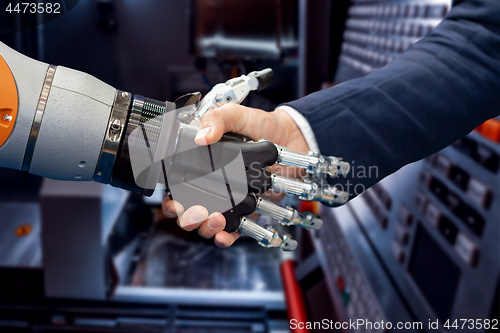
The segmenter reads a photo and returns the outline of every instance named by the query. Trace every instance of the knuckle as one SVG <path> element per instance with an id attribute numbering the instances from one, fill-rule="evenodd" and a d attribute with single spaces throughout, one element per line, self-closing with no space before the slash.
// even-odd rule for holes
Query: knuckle
<path id="1" fill-rule="evenodd" d="M 211 110 L 204 114 L 204 115 L 201 119 L 201 123 L 204 124 L 209 124 L 215 122 L 220 116 L 219 111 L 217 110 Z"/>

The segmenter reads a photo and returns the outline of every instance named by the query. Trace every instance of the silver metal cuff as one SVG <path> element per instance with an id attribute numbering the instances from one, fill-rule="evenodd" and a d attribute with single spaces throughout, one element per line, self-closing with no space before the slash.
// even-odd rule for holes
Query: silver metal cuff
<path id="1" fill-rule="evenodd" d="M 35 115 L 30 134 L 27 145 L 22 167 L 22 171 L 29 171 L 31 164 L 37 140 L 41 125 L 47 102 L 50 91 L 57 67 L 58 66 L 53 65 L 49 65 L 44 82 L 39 100 L 37 106 Z"/>
<path id="2" fill-rule="evenodd" d="M 93 180 L 105 184 L 109 184 L 117 154 L 127 121 L 129 110 L 133 94 L 118 90 L 117 91 L 113 105 L 101 152 L 94 175 Z"/>

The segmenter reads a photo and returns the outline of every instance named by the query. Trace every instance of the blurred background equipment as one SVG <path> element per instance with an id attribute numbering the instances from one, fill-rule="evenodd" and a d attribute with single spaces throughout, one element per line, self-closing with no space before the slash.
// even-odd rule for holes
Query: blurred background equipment
<path id="1" fill-rule="evenodd" d="M 199 57 L 223 59 L 232 58 L 248 60 L 253 59 L 279 59 L 284 56 L 297 53 L 298 44 L 297 27 L 297 2 L 288 0 L 271 0 L 241 1 L 237 2 L 226 0 L 193 0 L 191 8 L 191 21 L 192 33 L 191 46 L 195 55 Z"/>
<path id="2" fill-rule="evenodd" d="M 426 322 L 438 319 L 441 326 L 448 319 L 490 319 L 499 318 L 500 219 L 500 120 L 493 119 L 440 153 L 406 167 L 341 208 L 329 209 L 314 203 L 300 203 L 288 197 L 283 200 L 298 209 L 320 214 L 325 221 L 322 230 L 295 233 L 300 245 L 293 259 L 260 247 L 251 239 L 241 238 L 232 248 L 223 250 L 193 233 L 184 232 L 160 212 L 161 196 L 147 198 L 95 183 L 88 185 L 56 182 L 2 168 L 0 179 L 0 330 L 11 332 L 289 332 L 288 316 L 316 320 L 328 319 L 339 321 L 362 318 L 370 321 L 423 322 L 423 329 L 412 327 L 408 331 L 430 332 Z M 274 1 L 157 1 L 81 1 L 64 15 L 43 25 L 14 33 L 17 20 L 1 11 L 0 40 L 30 57 L 84 71 L 114 86 L 162 100 L 172 100 L 192 91 L 208 92 L 214 84 L 254 70 L 271 67 L 276 75 L 271 86 L 250 96 L 245 105 L 270 110 L 281 103 L 368 73 L 386 64 L 432 30 L 451 6 L 447 0 L 335 1 L 320 0 Z"/>

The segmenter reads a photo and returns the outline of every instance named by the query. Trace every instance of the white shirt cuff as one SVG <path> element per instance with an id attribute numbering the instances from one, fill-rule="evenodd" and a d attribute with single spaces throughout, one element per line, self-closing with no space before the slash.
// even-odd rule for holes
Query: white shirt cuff
<path id="1" fill-rule="evenodd" d="M 318 145 L 313 131 L 310 125 L 305 117 L 299 112 L 290 106 L 283 105 L 276 108 L 282 110 L 288 113 L 296 123 L 303 135 L 308 145 L 310 151 L 316 152 L 320 153 Z"/>

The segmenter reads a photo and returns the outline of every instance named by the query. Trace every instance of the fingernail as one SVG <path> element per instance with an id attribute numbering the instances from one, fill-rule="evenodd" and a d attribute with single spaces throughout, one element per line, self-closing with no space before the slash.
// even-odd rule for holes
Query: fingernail
<path id="1" fill-rule="evenodd" d="M 208 227 L 212 230 L 215 230 L 213 231 L 220 229 L 222 225 L 222 221 L 217 217 L 212 217 L 214 218 L 209 219 L 208 223 Z"/>
<path id="2" fill-rule="evenodd" d="M 206 136 L 210 135 L 212 132 L 212 127 L 205 127 L 207 128 L 199 129 L 199 130 L 195 138 L 195 140 L 198 144 L 198 141 L 203 140 L 205 141 L 201 143 L 208 143 L 208 141 L 206 138 Z"/>
<path id="3" fill-rule="evenodd" d="M 191 223 L 198 223 L 203 221 L 208 218 L 207 212 L 201 209 L 196 209 L 191 213 L 190 218 Z"/>

